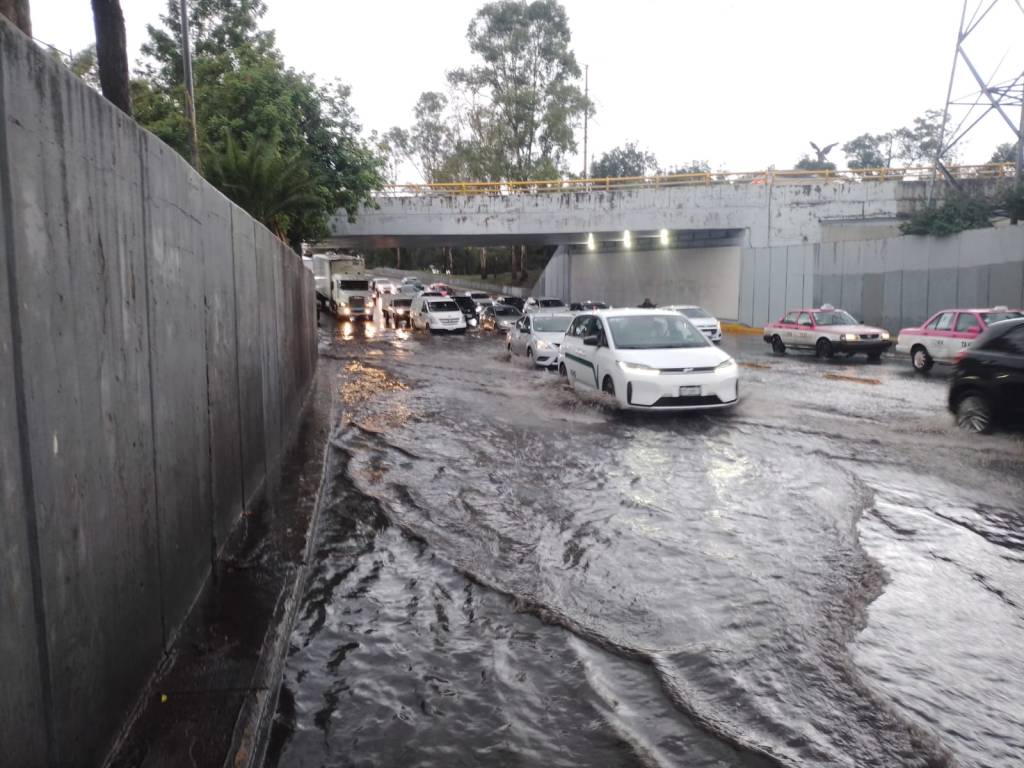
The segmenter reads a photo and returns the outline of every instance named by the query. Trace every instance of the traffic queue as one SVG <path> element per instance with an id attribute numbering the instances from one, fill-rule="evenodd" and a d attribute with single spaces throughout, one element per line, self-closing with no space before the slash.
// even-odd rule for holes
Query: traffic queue
<path id="1" fill-rule="evenodd" d="M 614 308 L 598 300 L 566 304 L 557 297 L 494 297 L 483 291 L 458 291 L 442 282 L 425 286 L 414 278 L 406 278 L 400 285 L 383 286 L 378 298 L 386 325 L 443 333 L 462 333 L 474 329 L 503 333 L 507 355 L 526 359 L 532 366 L 556 370 L 575 391 L 600 391 L 614 398 L 622 409 L 652 411 L 704 410 L 730 408 L 739 402 L 740 386 L 737 362 L 718 346 L 722 339 L 721 322 L 702 307 L 691 305 L 652 306 L 647 300 L 641 308 Z M 884 353 L 895 348 L 917 372 L 925 373 L 937 364 L 953 366 L 947 405 L 959 426 L 970 431 L 989 432 L 1000 422 L 1024 420 L 1024 312 L 1006 307 L 945 309 L 934 314 L 920 326 L 902 329 L 895 338 L 885 329 L 860 323 L 847 311 L 827 304 L 818 307 L 794 308 L 763 328 L 762 337 L 777 357 L 802 349 L 824 359 L 864 355 L 870 363 L 879 363 Z"/>

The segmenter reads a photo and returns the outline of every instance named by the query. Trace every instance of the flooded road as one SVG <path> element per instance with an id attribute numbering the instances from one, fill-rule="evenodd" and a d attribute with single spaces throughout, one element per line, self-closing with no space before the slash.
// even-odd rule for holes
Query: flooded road
<path id="1" fill-rule="evenodd" d="M 822 362 L 808 356 L 772 357 L 758 337 L 727 338 L 724 346 L 740 360 L 743 402 L 730 413 L 687 416 L 621 414 L 600 397 L 579 398 L 557 376 L 507 359 L 501 339 L 488 335 L 440 337 L 322 321 L 321 364 L 337 366 L 341 411 L 329 448 L 314 572 L 294 631 L 267 765 L 274 766 L 1014 766 L 1024 764 L 1024 455 L 1020 433 L 981 437 L 957 433 L 946 410 L 943 374 L 916 377 L 905 362 Z"/>

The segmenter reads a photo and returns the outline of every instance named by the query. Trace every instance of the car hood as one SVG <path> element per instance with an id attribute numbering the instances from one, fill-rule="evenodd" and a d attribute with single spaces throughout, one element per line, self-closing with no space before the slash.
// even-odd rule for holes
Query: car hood
<path id="1" fill-rule="evenodd" d="M 535 331 L 533 334 L 535 338 L 549 343 L 560 344 L 564 338 L 564 332 L 541 332 Z"/>
<path id="2" fill-rule="evenodd" d="M 700 328 L 709 327 L 718 327 L 718 321 L 713 318 L 688 318 L 692 324 Z"/>
<path id="3" fill-rule="evenodd" d="M 663 369 L 672 369 L 692 367 L 714 367 L 731 357 L 716 346 L 690 348 L 650 350 L 615 350 L 615 357 L 621 361 Z"/>

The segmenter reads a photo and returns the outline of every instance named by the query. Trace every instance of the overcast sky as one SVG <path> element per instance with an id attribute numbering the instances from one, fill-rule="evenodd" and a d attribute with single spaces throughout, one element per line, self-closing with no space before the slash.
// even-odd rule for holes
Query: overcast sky
<path id="1" fill-rule="evenodd" d="M 927 109 L 944 104 L 962 0 L 562 0 L 568 12 L 576 57 L 590 68 L 590 92 L 598 111 L 590 126 L 590 154 L 598 154 L 630 139 L 656 154 L 663 167 L 706 159 L 715 169 L 746 170 L 790 166 L 809 149 L 809 139 L 821 145 L 908 124 Z M 274 30 L 288 65 L 326 79 L 339 78 L 353 87 L 352 101 L 366 130 L 410 125 L 415 100 L 423 90 L 445 90 L 445 70 L 473 63 L 464 32 L 481 0 L 376 0 L 362 3 L 319 0 L 269 0 L 264 26 Z M 1024 14 L 1013 0 L 1002 0 L 970 40 L 969 52 L 984 75 L 1008 80 L 1024 70 Z M 88 0 L 31 0 L 35 36 L 66 51 L 81 49 L 94 40 Z M 136 60 L 147 23 L 155 23 L 167 0 L 122 0 L 131 60 Z M 992 113 L 972 135 L 963 155 L 966 162 L 986 162 L 997 143 L 1013 140 L 1006 125 Z M 967 95 L 974 89 L 963 66 L 954 95 Z M 842 168 L 846 163 L 838 147 L 830 157 Z"/>

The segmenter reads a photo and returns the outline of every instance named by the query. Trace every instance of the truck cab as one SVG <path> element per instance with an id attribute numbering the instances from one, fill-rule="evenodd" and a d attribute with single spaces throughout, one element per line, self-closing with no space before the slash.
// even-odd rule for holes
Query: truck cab
<path id="1" fill-rule="evenodd" d="M 331 298 L 336 308 L 336 313 L 340 318 L 348 320 L 355 319 L 367 319 L 372 318 L 374 301 L 369 279 L 366 275 L 332 274 Z"/>

